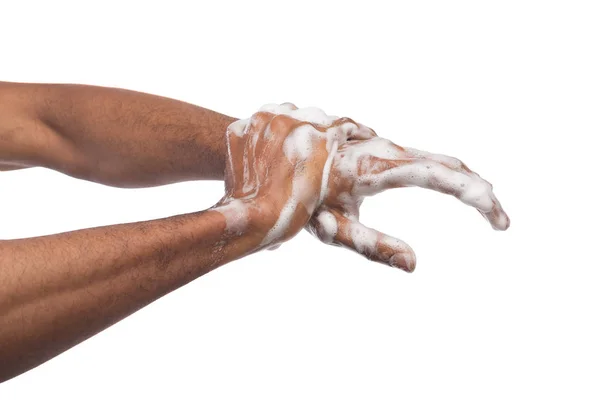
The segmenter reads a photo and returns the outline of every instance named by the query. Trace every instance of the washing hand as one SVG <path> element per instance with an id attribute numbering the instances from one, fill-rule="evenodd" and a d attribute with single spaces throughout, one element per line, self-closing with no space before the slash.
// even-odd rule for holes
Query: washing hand
<path id="1" fill-rule="evenodd" d="M 380 262 L 412 272 L 416 264 L 416 258 L 412 248 L 402 241 L 367 227 L 359 222 L 359 208 L 364 198 L 391 188 L 415 186 L 453 195 L 464 203 L 474 207 L 488 220 L 494 229 L 505 230 L 509 225 L 509 219 L 494 195 L 490 184 L 455 158 L 401 147 L 376 135 L 374 131 L 349 119 L 330 116 L 315 108 L 299 109 L 287 103 L 282 105 L 269 105 L 264 107 L 249 120 L 241 120 L 231 125 L 227 133 L 229 154 L 226 176 L 226 195 L 220 204 L 226 204 L 232 229 L 245 229 L 245 217 L 249 211 L 262 216 L 256 219 L 263 222 L 261 246 L 272 248 L 294 236 L 303 226 L 325 243 L 344 246 L 361 254 L 374 261 Z"/>
<path id="2" fill-rule="evenodd" d="M 339 145 L 348 141 L 371 137 L 372 131 L 349 120 L 329 116 L 315 108 L 298 109 L 290 104 L 264 106 L 248 120 L 241 120 L 229 125 L 227 132 L 227 160 L 225 178 L 226 195 L 214 209 L 224 214 L 227 221 L 227 229 L 230 233 L 258 235 L 257 250 L 276 247 L 296 234 L 306 225 L 317 208 L 322 202 L 327 191 L 328 176 Z"/>

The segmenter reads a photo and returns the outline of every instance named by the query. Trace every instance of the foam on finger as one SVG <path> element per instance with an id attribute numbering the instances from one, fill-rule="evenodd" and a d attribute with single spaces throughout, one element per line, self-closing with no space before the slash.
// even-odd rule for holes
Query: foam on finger
<path id="1" fill-rule="evenodd" d="M 341 193 L 338 202 L 346 204 L 354 202 L 358 204 L 363 197 L 376 194 L 390 188 L 412 186 L 422 187 L 453 195 L 466 204 L 477 208 L 488 220 L 495 229 L 505 230 L 508 226 L 509 221 L 493 192 L 491 184 L 466 167 L 464 163 L 456 158 L 397 146 L 385 139 L 376 138 L 369 140 L 353 143 L 343 147 L 334 162 L 334 168 L 345 179 L 353 183 L 351 192 L 342 193 L 348 198 L 341 199 Z"/>

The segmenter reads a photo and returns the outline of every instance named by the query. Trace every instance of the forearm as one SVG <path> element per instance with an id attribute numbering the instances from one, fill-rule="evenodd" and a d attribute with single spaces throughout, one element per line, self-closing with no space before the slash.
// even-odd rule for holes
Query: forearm
<path id="1" fill-rule="evenodd" d="M 171 99 L 127 90 L 92 86 L 0 83 L 0 171 L 29 166 L 43 166 L 80 178 L 115 186 L 130 187 L 150 186 L 188 180 L 209 179 L 222 179 L 225 166 L 225 132 L 228 125 L 236 119 L 197 106 Z"/>
<path id="2" fill-rule="evenodd" d="M 210 211 L 145 222 L 97 228 L 37 238 L 0 242 L 0 382 L 40 364 L 100 331 L 162 296 L 219 266 L 253 252 L 258 248 L 264 230 L 259 226 L 248 226 L 245 234 L 227 233 L 227 219 L 219 211 Z M 256 217 L 249 215 L 249 221 L 259 221 Z"/>

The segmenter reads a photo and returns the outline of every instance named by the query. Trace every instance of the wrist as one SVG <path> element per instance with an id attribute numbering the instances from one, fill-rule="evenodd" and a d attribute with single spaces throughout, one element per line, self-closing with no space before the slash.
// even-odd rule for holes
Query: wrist
<path id="1" fill-rule="evenodd" d="M 260 248 L 264 239 L 275 224 L 278 217 L 277 207 L 273 202 L 263 198 L 255 198 L 251 199 L 231 199 L 224 203 L 215 206 L 211 209 L 217 212 L 224 217 L 224 235 L 231 237 L 245 237 L 248 243 L 252 245 L 257 250 Z"/>

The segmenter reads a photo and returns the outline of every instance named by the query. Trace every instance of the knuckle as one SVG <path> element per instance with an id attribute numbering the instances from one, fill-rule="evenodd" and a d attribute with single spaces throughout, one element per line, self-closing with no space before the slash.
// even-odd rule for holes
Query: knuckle
<path id="1" fill-rule="evenodd" d="M 228 137 L 232 136 L 236 136 L 239 137 L 243 136 L 246 128 L 249 122 L 247 119 L 242 119 L 244 120 L 239 120 L 234 122 L 229 125 L 226 132 Z"/>
<path id="2" fill-rule="evenodd" d="M 273 117 L 270 121 L 269 125 L 272 132 L 276 134 L 289 133 L 292 129 L 296 121 L 289 116 L 280 114 Z"/>

